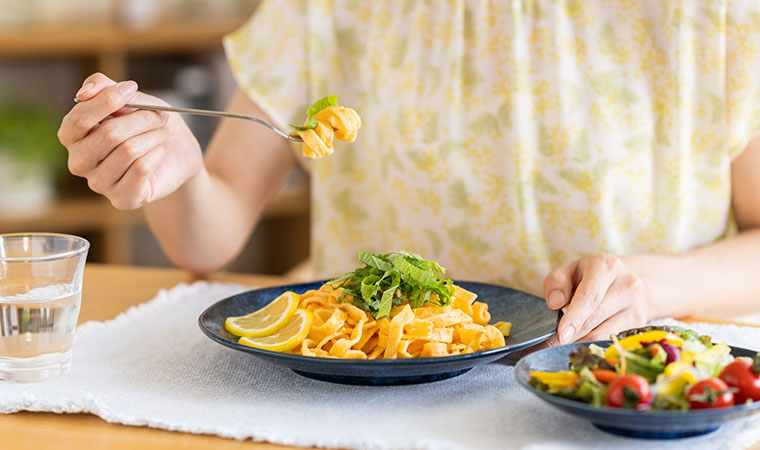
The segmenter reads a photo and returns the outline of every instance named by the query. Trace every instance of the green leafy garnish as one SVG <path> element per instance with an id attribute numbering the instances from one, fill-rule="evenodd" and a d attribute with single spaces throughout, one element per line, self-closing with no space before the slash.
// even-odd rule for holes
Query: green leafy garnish
<path id="1" fill-rule="evenodd" d="M 623 386 L 623 399 L 622 406 L 626 408 L 635 408 L 638 404 L 641 399 L 641 395 L 634 389 L 629 386 Z"/>
<path id="2" fill-rule="evenodd" d="M 689 405 L 688 401 L 684 398 L 678 396 L 661 394 L 658 393 L 655 397 L 653 402 L 652 409 L 657 410 L 664 410 L 685 411 L 689 411 Z"/>
<path id="3" fill-rule="evenodd" d="M 605 404 L 607 392 L 607 386 L 603 383 L 599 382 L 589 368 L 582 368 L 579 373 L 579 378 L 580 384 L 574 395 L 574 399 L 589 403 L 595 406 L 601 406 Z"/>
<path id="4" fill-rule="evenodd" d="M 596 406 L 601 406 L 605 404 L 607 390 L 607 386 L 603 383 L 599 382 L 588 368 L 584 368 L 579 371 L 579 376 L 575 383 L 571 386 L 559 389 L 550 386 L 533 377 L 529 380 L 529 384 L 539 391 L 573 400 L 584 402 Z"/>
<path id="5" fill-rule="evenodd" d="M 627 361 L 627 372 L 633 374 L 640 375 L 647 379 L 650 383 L 654 383 L 658 375 L 664 371 L 665 365 L 653 359 L 646 349 L 634 349 L 625 353 L 625 357 Z"/>
<path id="6" fill-rule="evenodd" d="M 337 106 L 337 95 L 330 95 L 319 100 L 314 103 L 307 109 L 308 123 L 306 126 L 289 125 L 297 130 L 302 131 L 313 129 L 317 128 L 318 122 L 312 117 L 324 109 L 333 106 Z"/>
<path id="7" fill-rule="evenodd" d="M 603 351 L 597 351 L 590 346 L 580 346 L 570 353 L 569 357 L 571 370 L 578 372 L 585 368 L 592 370 L 599 368 L 610 370 L 614 370 L 614 367 L 607 362 L 603 357 Z M 596 348 L 600 350 L 598 346 L 592 345 Z"/>
<path id="8" fill-rule="evenodd" d="M 435 262 L 426 260 L 420 256 L 406 251 L 398 251 L 386 254 L 359 253 L 359 261 L 366 265 L 327 283 L 333 288 L 344 288 L 338 301 L 343 302 L 348 295 L 352 304 L 371 313 L 375 319 L 388 317 L 393 306 L 408 302 L 412 308 L 418 308 L 430 303 L 440 306 L 448 305 L 454 292 L 452 280 L 441 278 L 446 270 Z"/>

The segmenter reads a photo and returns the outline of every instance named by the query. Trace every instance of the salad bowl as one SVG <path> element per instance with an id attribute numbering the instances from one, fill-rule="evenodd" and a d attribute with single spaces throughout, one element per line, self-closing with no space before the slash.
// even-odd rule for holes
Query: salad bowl
<path id="1" fill-rule="evenodd" d="M 438 357 L 403 359 L 384 359 L 368 360 L 321 358 L 265 350 L 239 344 L 236 337 L 225 331 L 224 324 L 227 317 L 243 315 L 263 307 L 285 292 L 290 291 L 300 294 L 313 289 L 319 289 L 325 282 L 316 282 L 286 285 L 244 292 L 222 300 L 210 306 L 199 316 L 199 325 L 203 333 L 215 342 L 246 354 L 289 368 L 300 375 L 319 380 L 347 384 L 370 385 L 390 385 L 423 383 L 446 379 L 463 374 L 478 365 L 488 363 L 501 358 L 508 354 L 540 343 L 553 336 L 561 313 L 548 309 L 543 299 L 524 292 L 501 286 L 475 282 L 455 281 L 456 285 L 478 294 L 478 301 L 487 303 L 492 321 L 507 321 L 512 323 L 511 333 L 503 347 L 466 354 Z"/>
<path id="2" fill-rule="evenodd" d="M 760 402 L 738 405 L 732 407 L 681 411 L 667 411 L 657 410 L 643 411 L 627 408 L 615 408 L 607 406 L 596 406 L 543 392 L 532 386 L 530 382 L 532 371 L 555 372 L 567 370 L 570 354 L 579 347 L 595 344 L 601 347 L 608 347 L 613 341 L 606 340 L 571 344 L 544 349 L 528 355 L 519 360 L 515 368 L 516 378 L 523 387 L 551 406 L 570 414 L 589 421 L 598 428 L 609 433 L 630 437 L 652 439 L 672 439 L 696 436 L 715 431 L 724 423 L 760 412 Z M 758 352 L 733 346 L 730 353 L 734 356 L 752 357 Z"/>

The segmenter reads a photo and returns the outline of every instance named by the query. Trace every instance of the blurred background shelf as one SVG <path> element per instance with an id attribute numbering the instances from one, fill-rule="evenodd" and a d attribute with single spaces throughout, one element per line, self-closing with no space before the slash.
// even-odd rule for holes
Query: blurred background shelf
<path id="1" fill-rule="evenodd" d="M 0 0 L 0 92 L 0 122 L 3 102 L 30 107 L 30 114 L 52 117 L 46 135 L 54 135 L 61 118 L 72 107 L 72 98 L 86 76 L 97 71 L 117 80 L 134 79 L 142 91 L 158 96 L 176 106 L 216 109 L 224 109 L 236 86 L 222 51 L 222 37 L 242 25 L 259 5 L 257 0 L 50 0 L 36 2 L 19 2 L 15 0 Z M 155 266 L 170 266 L 147 227 L 140 211 L 117 211 L 103 198 L 89 191 L 84 180 L 71 176 L 65 169 L 65 149 L 56 143 L 54 162 L 44 169 L 54 177 L 46 184 L 53 185 L 52 200 L 37 208 L 3 208 L 0 192 L 0 232 L 51 231 L 83 235 L 92 241 L 90 261 Z M 309 177 L 298 167 L 289 175 L 280 192 L 267 207 L 263 218 L 240 257 L 227 268 L 232 271 L 282 274 L 308 257 L 309 241 Z M 204 149 L 218 123 L 215 119 L 186 117 L 188 124 Z M 0 190 L 20 195 L 23 183 L 6 180 L 0 167 Z M 0 126 L 0 166 L 3 161 L 4 141 Z M 37 128 L 28 130 L 29 138 L 39 132 Z"/>
<path id="2" fill-rule="evenodd" d="M 56 57 L 77 57 L 94 58 L 96 70 L 107 74 L 113 79 L 125 79 L 129 73 L 127 57 L 131 54 L 191 53 L 202 51 L 218 51 L 223 36 L 242 25 L 243 20 L 225 20 L 208 22 L 159 23 L 143 29 L 135 29 L 117 25 L 101 24 L 79 27 L 51 27 L 0 31 L 0 58 L 13 58 L 22 59 Z"/>
<path id="3" fill-rule="evenodd" d="M 19 214 L 7 213 L 0 215 L 0 233 L 9 233 L 23 231 L 41 231 L 94 236 L 102 245 L 98 247 L 93 246 L 92 252 L 97 259 L 116 264 L 131 264 L 134 258 L 132 247 L 132 235 L 134 228 L 146 226 L 143 214 L 139 210 L 127 211 L 116 210 L 104 197 L 91 197 L 59 201 L 37 211 Z M 298 188 L 289 190 L 282 190 L 268 205 L 263 214 L 262 223 L 275 222 L 294 222 L 304 219 L 304 211 L 308 216 L 309 204 L 309 189 Z M 296 251 L 286 243 L 283 247 L 271 251 Z M 298 244 L 297 239 L 288 241 Z M 280 264 L 288 265 L 286 260 Z"/>

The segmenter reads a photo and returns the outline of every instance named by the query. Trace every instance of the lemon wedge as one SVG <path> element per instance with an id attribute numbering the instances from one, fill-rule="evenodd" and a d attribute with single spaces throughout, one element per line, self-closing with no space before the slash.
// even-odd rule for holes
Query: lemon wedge
<path id="1" fill-rule="evenodd" d="M 300 296 L 289 291 L 282 294 L 273 301 L 264 307 L 247 315 L 227 318 L 224 325 L 225 329 L 234 335 L 241 337 L 255 337 L 271 335 L 286 325 L 293 316 L 297 309 L 300 303 Z"/>
<path id="2" fill-rule="evenodd" d="M 266 350 L 282 352 L 290 351 L 300 345 L 310 330 L 313 319 L 313 313 L 305 309 L 297 309 L 288 323 L 278 331 L 273 334 L 267 336 L 253 337 L 241 337 L 238 342 L 248 346 Z"/>

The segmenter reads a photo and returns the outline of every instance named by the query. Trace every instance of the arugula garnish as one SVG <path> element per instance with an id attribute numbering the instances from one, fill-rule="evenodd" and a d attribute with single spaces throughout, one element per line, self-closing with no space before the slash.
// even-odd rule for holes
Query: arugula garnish
<path id="1" fill-rule="evenodd" d="M 435 262 L 426 260 L 420 256 L 406 251 L 398 251 L 387 254 L 374 254 L 359 252 L 359 261 L 366 265 L 327 283 L 333 288 L 344 288 L 338 302 L 343 302 L 350 294 L 352 304 L 371 313 L 375 319 L 388 317 L 393 306 L 408 302 L 413 309 L 431 303 L 440 306 L 448 305 L 454 292 L 452 280 L 441 278 L 446 270 Z"/>
<path id="2" fill-rule="evenodd" d="M 322 110 L 332 106 L 337 106 L 337 95 L 330 95 L 319 100 L 314 103 L 307 109 L 308 123 L 306 126 L 289 125 L 297 130 L 302 131 L 313 129 L 317 128 L 318 122 L 312 117 Z"/>

